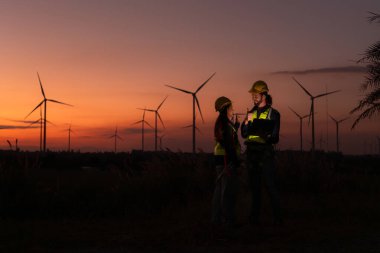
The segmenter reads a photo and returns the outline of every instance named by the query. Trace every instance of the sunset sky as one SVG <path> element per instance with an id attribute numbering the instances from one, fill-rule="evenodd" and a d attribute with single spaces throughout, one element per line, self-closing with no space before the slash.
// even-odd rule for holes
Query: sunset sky
<path id="1" fill-rule="evenodd" d="M 314 95 L 339 89 L 343 91 L 316 100 L 316 146 L 325 150 L 335 150 L 335 123 L 328 117 L 328 113 L 339 120 L 351 116 L 340 125 L 341 150 L 347 154 L 379 153 L 376 136 L 380 136 L 380 117 L 363 121 L 355 130 L 350 129 L 356 115 L 348 115 L 363 95 L 359 89 L 365 75 L 362 66 L 356 63 L 368 46 L 379 40 L 380 24 L 368 22 L 369 12 L 380 13 L 380 0 L 263 1 L 233 0 L 70 0 L 56 1 L 40 0 L 0 0 L 0 105 L 0 149 L 8 148 L 7 140 L 18 140 L 22 150 L 39 150 L 39 128 L 24 129 L 27 124 L 20 123 L 43 99 L 37 77 L 39 72 L 47 98 L 75 105 L 71 107 L 52 103 L 48 104 L 48 120 L 54 124 L 48 126 L 47 148 L 54 150 L 67 150 L 67 128 L 72 124 L 72 149 L 84 151 L 112 151 L 114 141 L 109 138 L 117 128 L 123 140 L 118 143 L 119 151 L 128 151 L 141 148 L 141 126 L 132 124 L 142 119 L 142 111 L 136 108 L 156 108 L 168 94 L 167 99 L 160 109 L 160 114 L 165 124 L 165 130 L 159 123 L 159 135 L 165 134 L 162 145 L 172 150 L 192 151 L 191 128 L 182 128 L 192 123 L 192 96 L 165 87 L 169 84 L 192 92 L 216 71 L 216 75 L 197 93 L 205 122 L 197 115 L 197 125 L 201 133 L 197 135 L 197 146 L 208 153 L 213 149 L 213 127 L 217 114 L 214 109 L 214 100 L 220 96 L 228 96 L 234 103 L 235 112 L 244 113 L 252 104 L 248 90 L 254 81 L 261 79 L 267 82 L 276 108 L 281 114 L 281 137 L 279 148 L 299 150 L 299 121 L 287 106 L 304 115 L 309 112 L 310 100 L 291 77 L 296 78 Z M 310 149 L 311 128 L 304 119 L 304 147 Z M 146 129 L 146 150 L 154 150 L 154 131 Z M 146 113 L 146 120 L 154 126 L 154 113 Z M 27 120 L 37 120 L 40 114 L 37 109 Z"/>

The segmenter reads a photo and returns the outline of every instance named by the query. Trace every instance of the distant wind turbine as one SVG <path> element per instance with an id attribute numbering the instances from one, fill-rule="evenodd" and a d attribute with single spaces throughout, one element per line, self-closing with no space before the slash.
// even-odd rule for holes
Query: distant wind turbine
<path id="1" fill-rule="evenodd" d="M 38 123 L 40 126 L 40 152 L 42 151 L 42 147 L 43 143 L 42 144 L 43 130 L 43 120 L 42 113 L 42 109 L 40 106 L 40 118 L 34 121 L 30 122 L 30 126 Z M 54 125 L 54 124 L 47 120 L 46 122 L 50 124 Z"/>
<path id="2" fill-rule="evenodd" d="M 203 116 L 201 110 L 198 99 L 196 95 L 204 86 L 216 73 L 214 73 L 202 84 L 201 84 L 195 92 L 191 92 L 183 89 L 178 88 L 173 86 L 167 85 L 166 86 L 188 94 L 191 94 L 193 98 L 193 122 L 192 126 L 193 142 L 193 146 L 192 148 L 194 154 L 196 150 L 196 132 L 195 134 L 196 128 L 196 111 L 195 104 L 197 104 L 198 109 L 203 122 L 204 122 Z"/>
<path id="3" fill-rule="evenodd" d="M 44 118 L 43 120 L 44 130 L 43 147 L 43 151 L 46 152 L 46 131 L 47 113 L 47 102 L 50 102 L 57 103 L 69 106 L 73 106 L 72 105 L 55 100 L 46 98 L 46 97 L 42 84 L 38 71 L 37 73 L 42 94 L 44 98 L 28 115 L 24 118 L 26 118 L 31 114 L 38 108 L 44 104 Z"/>
<path id="4" fill-rule="evenodd" d="M 142 125 L 142 151 L 144 151 L 144 130 L 145 122 L 149 127 L 153 128 L 145 119 L 146 107 L 143 111 L 143 116 L 142 120 L 138 121 L 132 124 L 137 124 L 141 123 Z"/>
<path id="5" fill-rule="evenodd" d="M 234 119 L 234 123 L 238 122 L 239 118 L 239 116 L 245 116 L 248 114 L 242 113 L 233 113 Z"/>
<path id="6" fill-rule="evenodd" d="M 165 128 L 164 124 L 160 115 L 159 112 L 158 112 L 161 107 L 167 98 L 168 96 L 165 97 L 165 98 L 160 104 L 157 108 L 156 110 L 152 109 L 145 109 L 139 108 L 137 109 L 146 111 L 153 112 L 155 113 L 155 151 L 157 151 L 157 133 L 158 129 L 157 124 L 157 119 L 158 117 L 163 127 Z"/>
<path id="7" fill-rule="evenodd" d="M 68 134 L 68 152 L 72 151 L 71 150 L 71 133 L 75 133 L 74 132 L 71 128 L 71 124 L 70 123 L 68 130 L 67 128 Z"/>
<path id="8" fill-rule="evenodd" d="M 304 90 L 306 94 L 310 96 L 311 102 L 310 113 L 312 124 L 312 152 L 316 151 L 315 150 L 315 133 L 314 114 L 314 99 L 318 98 L 334 93 L 338 92 L 341 90 L 336 90 L 331 92 L 323 93 L 316 96 L 314 96 L 302 86 L 300 82 L 298 82 L 293 76 L 293 80 Z M 309 117 L 309 121 L 310 123 L 310 119 Z"/>
<path id="9" fill-rule="evenodd" d="M 11 151 L 13 150 L 13 147 L 10 141 L 8 139 L 7 142 L 9 146 Z"/>
<path id="10" fill-rule="evenodd" d="M 343 118 L 345 119 L 337 120 L 333 117 L 330 115 L 329 115 L 331 119 L 335 122 L 336 126 L 336 145 L 337 151 L 335 152 L 339 153 L 340 152 L 339 145 L 339 124 L 344 121 L 348 119 L 350 117 Z"/>
<path id="11" fill-rule="evenodd" d="M 167 136 L 164 134 L 160 136 L 158 136 L 159 138 L 159 145 L 161 152 L 163 150 L 162 145 L 162 141 L 163 137 Z"/>
<path id="12" fill-rule="evenodd" d="M 118 128 L 116 127 L 114 134 L 108 138 L 114 138 L 114 151 L 116 154 L 117 150 L 117 139 L 122 140 L 124 140 L 118 135 L 117 131 L 118 133 Z"/>
<path id="13" fill-rule="evenodd" d="M 299 114 L 290 107 L 288 108 L 299 118 L 300 122 L 300 151 L 303 151 L 303 119 L 307 117 L 309 117 L 309 115 L 300 116 Z"/>

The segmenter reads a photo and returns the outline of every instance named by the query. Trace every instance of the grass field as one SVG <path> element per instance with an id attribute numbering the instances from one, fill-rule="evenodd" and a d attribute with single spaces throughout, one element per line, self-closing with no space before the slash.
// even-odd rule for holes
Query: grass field
<path id="1" fill-rule="evenodd" d="M 0 152 L 0 252 L 219 252 L 317 252 L 380 252 L 380 204 L 379 200 L 380 186 L 380 158 L 373 156 L 344 156 L 333 153 L 316 153 L 314 159 L 308 152 L 278 151 L 276 158 L 281 202 L 285 212 L 285 223 L 281 226 L 272 225 L 268 198 L 264 190 L 263 219 L 260 226 L 250 226 L 247 219 L 250 203 L 249 193 L 245 185 L 245 170 L 241 169 L 241 183 L 238 205 L 238 226 L 231 228 L 211 225 L 210 221 L 212 192 L 215 178 L 212 155 L 208 154 L 160 153 L 144 153 L 138 152 L 114 154 L 110 153 L 85 154 L 75 153 L 49 153 L 42 156 L 38 153 L 8 152 Z"/>

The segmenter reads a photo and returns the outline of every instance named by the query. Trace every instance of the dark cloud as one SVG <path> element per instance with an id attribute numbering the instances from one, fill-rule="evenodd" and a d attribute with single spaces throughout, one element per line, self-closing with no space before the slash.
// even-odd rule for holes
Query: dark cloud
<path id="1" fill-rule="evenodd" d="M 37 128 L 39 127 L 33 126 L 24 126 L 8 125 L 0 125 L 0 129 L 28 129 L 33 128 Z"/>
<path id="2" fill-rule="evenodd" d="M 366 67 L 362 66 L 346 66 L 342 67 L 332 67 L 326 68 L 312 69 L 298 70 L 288 71 L 288 70 L 273 72 L 270 74 L 281 75 L 299 75 L 314 74 L 318 74 L 339 73 L 364 73 L 367 71 Z"/>

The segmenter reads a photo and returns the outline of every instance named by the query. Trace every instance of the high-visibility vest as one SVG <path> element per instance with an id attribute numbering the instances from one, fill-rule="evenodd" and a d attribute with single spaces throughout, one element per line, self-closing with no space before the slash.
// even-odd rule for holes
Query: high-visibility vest
<path id="1" fill-rule="evenodd" d="M 214 155 L 217 155 L 224 156 L 226 153 L 225 149 L 220 143 L 216 141 L 214 149 Z M 241 149 L 239 142 L 238 144 L 236 144 L 235 148 L 237 155 L 240 155 Z M 234 128 L 230 123 L 229 125 L 232 129 L 234 132 L 235 134 L 236 132 L 235 126 Z"/>
<path id="2" fill-rule="evenodd" d="M 255 110 L 251 113 L 248 114 L 248 121 L 252 123 L 254 119 L 258 119 L 269 120 L 271 119 L 272 108 L 270 107 L 260 113 L 259 117 L 257 117 L 257 110 Z M 248 135 L 246 139 L 246 142 L 253 142 L 262 143 L 266 143 L 265 139 L 262 138 L 262 137 L 255 135 Z"/>

